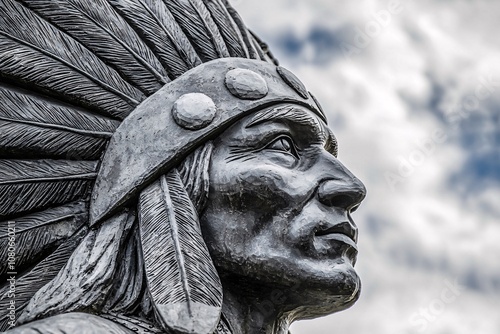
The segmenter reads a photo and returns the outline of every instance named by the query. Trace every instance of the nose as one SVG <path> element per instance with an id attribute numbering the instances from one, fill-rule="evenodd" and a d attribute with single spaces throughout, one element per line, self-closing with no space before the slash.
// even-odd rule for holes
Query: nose
<path id="1" fill-rule="evenodd" d="M 319 187 L 318 192 L 319 201 L 325 205 L 332 207 L 337 207 L 349 211 L 358 206 L 366 196 L 366 189 L 362 182 L 356 177 L 344 166 L 336 159 L 334 169 L 329 171 L 333 177 L 322 182 Z"/>

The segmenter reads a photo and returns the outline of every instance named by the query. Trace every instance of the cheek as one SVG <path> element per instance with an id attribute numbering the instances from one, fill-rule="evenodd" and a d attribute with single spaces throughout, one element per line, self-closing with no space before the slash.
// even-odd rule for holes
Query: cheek
<path id="1" fill-rule="evenodd" d="M 211 179 L 208 205 L 202 216 L 202 230 L 213 256 L 217 257 L 219 262 L 227 258 L 244 258 L 254 251 L 253 247 L 261 240 L 266 240 L 270 237 L 276 235 L 275 230 L 283 230 L 287 222 L 282 219 L 275 219 L 289 208 L 303 202 L 307 192 L 299 185 L 300 178 L 292 171 L 271 166 L 253 166 L 249 164 L 241 167 L 228 165 L 223 172 L 220 168 L 216 173 L 212 172 Z"/>
<path id="2" fill-rule="evenodd" d="M 224 174 L 218 175 L 216 182 L 212 182 L 211 190 L 212 194 L 217 193 L 218 200 L 222 200 L 221 205 L 227 205 L 233 210 L 257 210 L 254 212 L 261 212 L 269 214 L 269 210 L 289 207 L 300 201 L 304 200 L 308 192 L 300 178 L 295 171 L 280 167 L 272 166 L 254 166 L 251 162 L 242 168 L 236 166 L 233 168 L 229 165 Z"/>

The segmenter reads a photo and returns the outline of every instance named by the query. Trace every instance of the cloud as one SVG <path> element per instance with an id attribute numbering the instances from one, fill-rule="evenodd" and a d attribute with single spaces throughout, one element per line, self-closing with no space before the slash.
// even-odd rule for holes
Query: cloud
<path id="1" fill-rule="evenodd" d="M 500 41 L 498 37 L 500 1 L 400 1 L 402 10 L 386 19 L 383 25 L 376 15 L 389 10 L 391 1 L 365 0 L 355 2 L 323 0 L 300 1 L 296 0 L 250 1 L 239 0 L 234 3 L 247 24 L 267 41 L 283 65 L 295 72 L 322 103 L 340 143 L 340 159 L 367 184 L 368 197 L 356 215 L 361 234 L 358 268 L 364 286 L 361 299 L 352 309 L 321 319 L 299 323 L 293 326 L 293 334 L 369 333 L 373 334 L 406 333 L 455 334 L 468 333 L 495 334 L 500 332 L 500 263 L 497 256 L 500 252 L 500 66 Z M 438 304 L 447 281 L 459 281 L 464 288 L 458 297 L 431 320 L 427 319 L 425 330 L 412 320 L 420 320 L 419 311 Z M 354 45 L 357 51 L 347 55 L 342 46 Z M 373 28 L 379 22 L 379 32 Z M 386 176 L 393 175 L 392 183 Z"/>

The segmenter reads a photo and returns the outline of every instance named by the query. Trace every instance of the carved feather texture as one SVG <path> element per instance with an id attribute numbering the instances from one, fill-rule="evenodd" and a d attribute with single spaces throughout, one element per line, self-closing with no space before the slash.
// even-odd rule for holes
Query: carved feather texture
<path id="1" fill-rule="evenodd" d="M 62 158 L 73 159 L 98 160 L 108 141 L 101 138 L 90 138 L 77 134 L 69 133 L 62 131 L 36 127 L 30 125 L 17 123 L 7 122 L 0 120 L 0 146 L 1 148 L 0 157 L 4 158 L 9 157 L 22 157 L 27 156 L 39 158 Z"/>
<path id="2" fill-rule="evenodd" d="M 36 12 L 41 16 L 55 25 L 91 50 L 106 62 L 110 64 L 130 82 L 142 90 L 145 94 L 150 95 L 154 93 L 170 81 L 167 74 L 158 60 L 148 47 L 128 24 L 111 6 L 106 0 L 21 0 L 25 5 Z"/>
<path id="3" fill-rule="evenodd" d="M 48 206 L 62 205 L 85 197 L 96 176 L 97 162 L 91 161 L 34 160 L 0 160 L 0 216 L 17 215 L 23 212 L 44 208 Z"/>
<path id="4" fill-rule="evenodd" d="M 233 57 L 248 58 L 248 49 L 247 49 L 242 36 L 237 26 L 224 5 L 220 0 L 204 0 L 205 3 L 219 29 L 220 33 L 226 42 L 227 48 L 232 58 Z"/>
<path id="5" fill-rule="evenodd" d="M 20 273 L 43 257 L 47 255 L 46 251 L 50 251 L 64 242 L 86 223 L 88 218 L 87 205 L 83 202 L 76 202 L 71 204 L 51 209 L 15 219 L 14 223 L 15 230 L 9 231 L 8 229 L 9 225 L 7 221 L 0 223 L 0 276 L 8 272 L 8 254 L 9 232 L 15 233 L 16 249 L 16 257 L 15 270 Z"/>
<path id="6" fill-rule="evenodd" d="M 264 51 L 263 51 L 260 43 L 256 38 L 254 34 L 249 30 L 250 35 L 250 39 L 254 47 L 254 48 L 257 52 L 258 56 L 260 60 L 266 61 L 266 57 Z"/>
<path id="7" fill-rule="evenodd" d="M 211 18 L 210 15 L 201 0 L 163 0 L 167 5 L 173 15 L 191 41 L 194 47 L 204 62 L 224 57 L 229 57 L 229 54 L 216 25 Z"/>
<path id="8" fill-rule="evenodd" d="M 181 29 L 165 4 L 160 0 L 108 0 L 113 6 L 141 36 L 152 50 L 169 73 L 171 78 L 175 78 L 181 75 L 190 69 L 200 65 L 201 61 L 187 37 Z"/>
<path id="9" fill-rule="evenodd" d="M 119 122 L 90 114 L 69 106 L 62 106 L 45 99 L 19 91 L 7 86 L 0 86 L 0 156 L 9 157 L 23 156 L 38 157 L 50 157 L 98 160 L 108 140 L 119 125 Z"/>
<path id="10" fill-rule="evenodd" d="M 190 333 L 211 334 L 218 322 L 222 303 L 222 288 L 219 278 L 201 234 L 198 217 L 196 212 L 184 188 L 178 172 L 175 168 L 141 193 L 139 207 L 139 222 L 148 285 L 157 316 L 157 320 L 164 326 L 182 333 Z"/>
<path id="11" fill-rule="evenodd" d="M 56 250 L 27 273 L 21 277 L 17 277 L 15 298 L 16 304 L 16 314 L 18 319 L 32 297 L 37 291 L 48 283 L 54 278 L 67 262 L 73 252 L 86 233 L 86 228 L 82 228 L 77 232 L 68 240 L 57 248 Z M 0 288 L 0 308 L 5 311 L 10 303 L 10 299 L 8 293 L 10 287 L 6 284 Z M 0 322 L 0 331 L 5 331 L 8 327 L 8 312 L 3 312 Z"/>
<path id="12" fill-rule="evenodd" d="M 67 35 L 61 32 L 26 8 L 12 0 L 3 0 L 0 9 L 0 70 L 3 75 L 20 82 L 28 83 L 34 87 L 98 110 L 104 114 L 119 118 L 125 118 L 146 96 L 122 79 L 118 73 L 106 65 L 90 51 Z"/>
<path id="13" fill-rule="evenodd" d="M 225 41 L 222 37 L 220 33 L 219 29 L 212 17 L 210 12 L 203 1 L 204 0 L 179 0 L 179 4 L 185 2 L 187 7 L 188 1 L 198 15 L 201 21 L 203 22 L 207 32 L 218 54 L 219 58 L 223 58 L 230 57 Z"/>
<path id="14" fill-rule="evenodd" d="M 249 53 L 249 58 L 252 59 L 259 59 L 257 52 L 254 47 L 252 41 L 251 43 L 250 35 L 243 21 L 237 11 L 230 5 L 228 0 L 222 0 L 230 15 L 233 19 L 236 24 L 239 28 L 239 29 Z"/>

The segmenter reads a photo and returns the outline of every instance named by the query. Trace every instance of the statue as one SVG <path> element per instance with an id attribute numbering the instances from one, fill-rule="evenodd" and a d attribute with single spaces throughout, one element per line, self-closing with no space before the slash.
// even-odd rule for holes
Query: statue
<path id="1" fill-rule="evenodd" d="M 0 13 L 0 170 L 1 270 L 6 279 L 2 280 L 0 330 L 11 334 L 52 333 L 232 333 L 287 333 L 292 321 L 322 316 L 350 307 L 359 297 L 360 281 L 353 268 L 357 254 L 357 229 L 350 216 L 366 195 L 364 186 L 337 158 L 337 142 L 318 101 L 292 73 L 279 65 L 264 43 L 247 29 L 227 0 L 1 0 Z"/>

